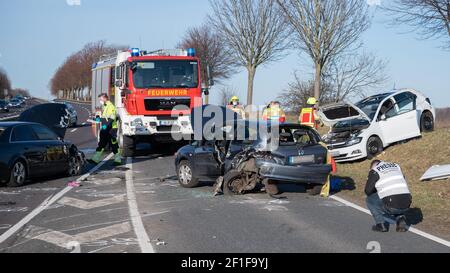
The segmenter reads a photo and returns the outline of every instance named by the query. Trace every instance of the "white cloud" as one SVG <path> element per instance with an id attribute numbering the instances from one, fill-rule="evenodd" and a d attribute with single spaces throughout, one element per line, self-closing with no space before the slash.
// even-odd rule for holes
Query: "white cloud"
<path id="1" fill-rule="evenodd" d="M 72 6 L 80 6 L 81 4 L 81 0 L 66 0 L 67 5 Z"/>

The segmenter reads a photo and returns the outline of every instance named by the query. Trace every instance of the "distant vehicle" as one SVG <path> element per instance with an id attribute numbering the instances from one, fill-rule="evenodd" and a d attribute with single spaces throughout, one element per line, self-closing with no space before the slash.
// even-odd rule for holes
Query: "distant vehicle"
<path id="1" fill-rule="evenodd" d="M 69 122 L 69 126 L 72 127 L 76 127 L 78 122 L 78 119 L 77 112 L 74 107 L 70 104 L 68 103 L 64 103 L 64 105 L 66 105 L 69 116 L 70 121 Z"/>
<path id="2" fill-rule="evenodd" d="M 404 89 L 395 92 L 385 93 L 369 97 L 355 104 L 347 103 L 340 103 L 319 108 L 319 114 L 322 120 L 326 125 L 331 127 L 331 131 L 326 135 L 323 138 L 336 162 L 340 162 L 353 161 L 366 158 L 370 159 L 381 153 L 385 148 L 394 143 L 421 136 L 421 132 L 430 132 L 434 130 L 435 122 L 435 110 L 431 103 L 430 99 L 414 89 Z"/>
<path id="3" fill-rule="evenodd" d="M 312 128 L 296 124 L 281 124 L 277 127 L 267 124 L 258 124 L 254 126 L 251 121 L 239 121 L 236 131 L 231 135 L 236 135 L 237 130 L 242 130 L 240 126 L 244 126 L 245 136 L 254 136 L 241 140 L 211 141 L 206 140 L 200 141 L 195 141 L 179 150 L 176 157 L 175 162 L 179 182 L 183 187 L 190 188 L 198 186 L 201 181 L 214 181 L 222 175 L 224 192 L 235 194 L 241 194 L 254 190 L 258 183 L 292 183 L 309 185 L 314 188 L 321 188 L 326 182 L 332 170 L 331 162 L 328 162 L 328 149 L 321 144 L 320 135 Z M 252 130 L 260 126 L 267 126 L 272 128 L 279 128 L 280 132 L 276 147 L 271 146 L 270 137 Z"/>
<path id="4" fill-rule="evenodd" d="M 9 110 L 8 103 L 4 100 L 0 100 L 0 112 L 9 112 Z"/>
<path id="5" fill-rule="evenodd" d="M 41 124 L 25 122 L 0 122 L 0 182 L 12 187 L 16 187 L 24 185 L 28 179 L 60 174 L 66 174 L 72 176 L 80 174 L 85 155 L 78 151 L 77 147 L 68 142 L 63 140 L 53 131 Z"/>
<path id="6" fill-rule="evenodd" d="M 14 98 L 9 101 L 8 107 L 13 108 L 22 108 L 24 103 L 22 100 L 15 98 Z"/>

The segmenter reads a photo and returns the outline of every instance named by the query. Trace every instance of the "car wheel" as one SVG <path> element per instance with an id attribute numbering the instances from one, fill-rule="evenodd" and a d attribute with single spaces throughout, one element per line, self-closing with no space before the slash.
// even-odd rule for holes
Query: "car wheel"
<path id="1" fill-rule="evenodd" d="M 80 160 L 75 156 L 70 156 L 68 164 L 69 164 L 68 173 L 69 176 L 76 176 L 80 174 L 81 172 L 81 168 L 82 168 Z"/>
<path id="2" fill-rule="evenodd" d="M 178 179 L 181 186 L 185 188 L 193 188 L 198 186 L 199 182 L 197 178 L 193 175 L 193 170 L 191 165 L 189 161 L 185 160 L 184 160 L 179 163 L 177 171 Z"/>
<path id="3" fill-rule="evenodd" d="M 243 194 L 242 190 L 244 182 L 240 172 L 236 170 L 231 170 L 224 175 L 223 190 L 224 194 L 229 195 L 239 195 Z"/>
<path id="4" fill-rule="evenodd" d="M 8 186 L 13 187 L 19 187 L 24 185 L 27 177 L 27 173 L 26 166 L 23 162 L 24 161 L 19 160 L 14 163 L 12 168 L 11 170 L 10 179 L 8 183 Z"/>
<path id="5" fill-rule="evenodd" d="M 369 160 L 374 158 L 375 157 L 383 151 L 383 145 L 381 140 L 379 137 L 373 136 L 368 139 L 367 146 L 367 157 Z"/>
<path id="6" fill-rule="evenodd" d="M 424 112 L 421 117 L 421 124 L 420 122 L 421 128 L 421 132 L 433 132 L 435 127 L 434 118 L 432 113 L 428 112 Z"/>

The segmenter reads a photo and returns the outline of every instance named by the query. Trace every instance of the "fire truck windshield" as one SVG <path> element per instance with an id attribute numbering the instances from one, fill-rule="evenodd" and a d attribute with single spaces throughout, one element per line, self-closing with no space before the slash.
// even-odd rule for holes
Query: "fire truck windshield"
<path id="1" fill-rule="evenodd" d="M 198 87 L 198 62 L 193 61 L 175 60 L 160 60 L 156 61 L 144 61 L 132 63 L 133 77 L 134 88 L 194 88 Z"/>

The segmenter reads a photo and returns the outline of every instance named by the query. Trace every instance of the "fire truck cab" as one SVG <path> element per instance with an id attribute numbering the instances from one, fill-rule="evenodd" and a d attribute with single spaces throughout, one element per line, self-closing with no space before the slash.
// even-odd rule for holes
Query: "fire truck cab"
<path id="1" fill-rule="evenodd" d="M 154 145 L 178 141 L 182 138 L 189 139 L 193 132 L 190 120 L 191 110 L 203 104 L 202 93 L 207 93 L 207 88 L 202 88 L 201 69 L 200 59 L 195 56 L 195 49 L 181 50 L 160 50 L 152 52 L 140 51 L 137 47 L 123 52 L 119 52 L 113 56 L 106 56 L 92 66 L 92 111 L 98 116 L 101 110 L 97 97 L 102 93 L 107 93 L 117 108 L 118 118 L 118 140 L 124 156 L 133 156 L 135 151 L 137 142 L 148 142 Z"/>

